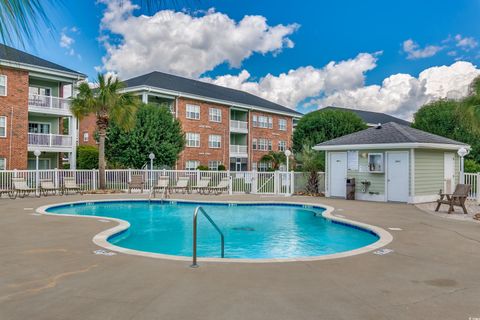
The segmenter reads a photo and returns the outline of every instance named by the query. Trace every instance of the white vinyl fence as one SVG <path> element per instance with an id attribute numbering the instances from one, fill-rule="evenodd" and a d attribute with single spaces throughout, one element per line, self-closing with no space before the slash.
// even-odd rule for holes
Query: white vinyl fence
<path id="1" fill-rule="evenodd" d="M 229 194 L 235 194 L 246 193 L 272 195 L 289 195 L 296 192 L 302 192 L 306 190 L 309 173 L 293 172 L 268 172 L 246 171 L 239 172 L 223 171 L 155 170 L 127 169 L 105 170 L 106 189 L 126 191 L 133 175 L 142 176 L 146 190 L 150 189 L 157 181 L 160 176 L 169 176 L 169 186 L 175 186 L 180 177 L 189 177 L 189 185 L 193 187 L 198 185 L 199 180 L 206 177 L 210 178 L 210 186 L 217 186 L 222 179 L 228 177 L 230 181 Z M 99 170 L 65 170 L 53 169 L 51 170 L 14 170 L 0 171 L 0 189 L 13 189 L 12 178 L 25 178 L 29 187 L 37 187 L 37 174 L 38 181 L 45 180 L 53 181 L 54 185 L 59 188 L 63 185 L 63 178 L 68 177 L 74 177 L 80 188 L 85 191 L 99 189 Z M 324 173 L 319 173 L 319 192 L 323 192 L 324 184 Z"/>
<path id="2" fill-rule="evenodd" d="M 468 199 L 473 200 L 475 199 L 480 202 L 480 186 L 479 182 L 480 178 L 480 173 L 465 173 L 464 176 L 464 182 L 465 184 L 469 184 L 471 187 L 470 193 Z"/>

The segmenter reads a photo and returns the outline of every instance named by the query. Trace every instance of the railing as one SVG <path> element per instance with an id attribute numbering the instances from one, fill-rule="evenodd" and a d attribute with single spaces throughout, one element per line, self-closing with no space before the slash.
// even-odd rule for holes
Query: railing
<path id="1" fill-rule="evenodd" d="M 248 122 L 244 121 L 234 120 L 230 120 L 230 131 L 237 131 L 244 132 L 248 132 Z"/>
<path id="2" fill-rule="evenodd" d="M 45 109 L 51 110 L 55 110 L 70 111 L 70 99 L 48 96 L 32 94 L 29 94 L 29 98 L 28 102 L 30 107 Z"/>
<path id="3" fill-rule="evenodd" d="M 242 154 L 246 154 L 248 151 L 248 146 L 244 145 L 230 145 L 230 153 Z"/>
<path id="4" fill-rule="evenodd" d="M 465 173 L 464 176 L 464 182 L 465 184 L 469 184 L 471 187 L 468 199 L 472 200 L 476 199 L 480 202 L 480 173 Z"/>
<path id="5" fill-rule="evenodd" d="M 205 211 L 201 206 L 196 207 L 196 208 L 194 212 L 193 219 L 193 244 L 192 259 L 192 263 L 191 267 L 195 268 L 198 267 L 197 260 L 197 225 L 198 213 L 201 212 L 207 219 L 210 223 L 217 231 L 220 235 L 221 241 L 221 258 L 224 258 L 224 236 L 221 230 L 220 229 L 212 219 Z"/>
<path id="6" fill-rule="evenodd" d="M 68 135 L 49 134 L 33 133 L 28 133 L 28 144 L 37 146 L 56 147 L 72 147 L 72 137 Z"/>

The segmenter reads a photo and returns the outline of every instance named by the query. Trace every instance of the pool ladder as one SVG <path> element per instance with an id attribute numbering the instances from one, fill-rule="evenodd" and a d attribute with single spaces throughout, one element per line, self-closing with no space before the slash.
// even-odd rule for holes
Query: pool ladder
<path id="1" fill-rule="evenodd" d="M 192 263 L 191 267 L 193 268 L 197 268 L 198 267 L 197 260 L 197 223 L 198 213 L 202 213 L 216 230 L 220 234 L 221 242 L 221 258 L 224 258 L 224 236 L 222 232 L 212 219 L 201 206 L 199 206 L 194 210 L 193 221 L 193 246 Z"/>

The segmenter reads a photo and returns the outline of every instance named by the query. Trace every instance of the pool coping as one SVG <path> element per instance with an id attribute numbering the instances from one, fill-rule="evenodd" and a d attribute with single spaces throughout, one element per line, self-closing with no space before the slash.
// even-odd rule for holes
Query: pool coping
<path id="1" fill-rule="evenodd" d="M 279 201 L 225 201 L 199 200 L 170 199 L 166 200 L 151 200 L 155 202 L 177 202 L 207 204 L 270 204 L 320 207 L 326 210 L 321 214 L 326 219 L 350 226 L 360 228 L 374 233 L 380 238 L 372 244 L 357 249 L 336 253 L 318 256 L 312 256 L 289 258 L 263 258 L 259 259 L 237 258 L 220 258 L 198 257 L 198 261 L 203 262 L 242 263 L 261 263 L 284 262 L 300 262 L 328 260 L 348 257 L 372 251 L 388 245 L 393 239 L 392 235 L 382 228 L 364 223 L 333 215 L 335 208 L 324 204 L 299 202 Z M 87 216 L 71 214 L 48 213 L 46 210 L 53 207 L 72 205 L 82 203 L 111 202 L 132 201 L 130 202 L 143 201 L 149 201 L 149 199 L 141 199 L 106 199 L 84 200 L 45 205 L 37 208 L 36 212 L 43 215 L 87 218 L 94 219 L 104 219 L 118 223 L 116 226 L 102 231 L 94 236 L 92 240 L 95 244 L 105 249 L 121 253 L 151 258 L 163 259 L 179 261 L 192 261 L 192 257 L 170 255 L 158 253 L 154 253 L 125 248 L 111 244 L 108 239 L 116 234 L 126 231 L 131 225 L 128 221 L 120 219 L 102 216 Z"/>

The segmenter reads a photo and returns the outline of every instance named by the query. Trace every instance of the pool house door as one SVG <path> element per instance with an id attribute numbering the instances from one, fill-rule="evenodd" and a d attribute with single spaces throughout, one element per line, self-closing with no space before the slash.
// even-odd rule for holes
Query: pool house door
<path id="1" fill-rule="evenodd" d="M 455 168 L 455 154 L 453 153 L 444 153 L 444 192 L 448 193 L 452 193 L 453 191 L 454 186 Z"/>
<path id="2" fill-rule="evenodd" d="M 405 152 L 387 152 L 387 165 L 386 169 L 387 183 L 387 201 L 402 202 L 408 202 L 409 196 L 409 152 Z"/>
<path id="3" fill-rule="evenodd" d="M 330 159 L 329 163 L 330 167 L 330 175 L 329 179 L 330 183 L 330 197 L 337 197 L 346 198 L 346 189 L 347 167 L 347 152 L 330 152 Z"/>

